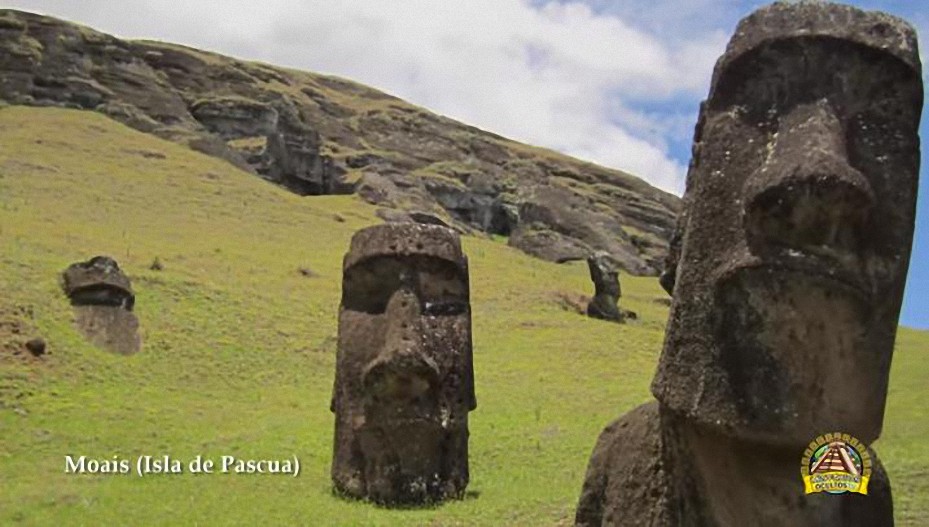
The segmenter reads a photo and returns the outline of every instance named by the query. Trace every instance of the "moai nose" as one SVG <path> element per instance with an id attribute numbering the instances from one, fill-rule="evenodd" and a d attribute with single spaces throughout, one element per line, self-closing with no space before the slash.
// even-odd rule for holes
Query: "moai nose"
<path id="1" fill-rule="evenodd" d="M 434 361 L 425 354 L 423 348 L 423 329 L 421 321 L 421 305 L 417 296 L 412 290 L 404 286 L 397 290 L 389 300 L 385 312 L 387 327 L 383 348 L 377 356 L 365 369 L 362 377 L 366 392 L 375 399 L 407 402 L 416 400 L 438 384 L 438 369 Z"/>
<path id="2" fill-rule="evenodd" d="M 874 194 L 866 178 L 849 164 L 845 143 L 845 130 L 826 101 L 819 102 L 796 107 L 781 123 L 763 165 L 747 181 L 745 189 L 745 226 L 752 242 L 778 245 L 799 250 L 838 250 L 848 253 L 857 252 L 861 238 L 860 232 L 874 203 Z"/>

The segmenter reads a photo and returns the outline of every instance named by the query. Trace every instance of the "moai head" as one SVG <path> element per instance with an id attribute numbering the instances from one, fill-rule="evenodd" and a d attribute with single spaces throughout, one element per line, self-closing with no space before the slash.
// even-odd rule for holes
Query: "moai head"
<path id="1" fill-rule="evenodd" d="M 918 130 L 923 94 L 915 32 L 907 23 L 888 15 L 827 3 L 777 4 L 762 8 L 743 20 L 716 66 L 709 96 L 701 108 L 685 196 L 685 209 L 665 285 L 673 288 L 674 298 L 663 352 L 652 390 L 664 405 L 704 424 L 726 428 L 730 434 L 771 444 L 800 445 L 825 431 L 842 430 L 870 443 L 880 435 L 892 352 L 913 234 L 919 160 Z"/>
<path id="2" fill-rule="evenodd" d="M 141 339 L 138 330 L 139 323 L 133 311 L 135 298 L 129 279 L 122 271 L 115 260 L 106 256 L 96 256 L 85 262 L 80 262 L 70 265 L 63 273 L 63 289 L 74 307 L 77 325 L 86 338 L 96 345 L 113 352 L 126 355 L 138 352 L 141 347 Z"/>
<path id="3" fill-rule="evenodd" d="M 121 307 L 129 311 L 133 310 L 135 298 L 129 280 L 119 267 L 116 261 L 106 256 L 96 256 L 87 261 L 75 263 L 69 266 L 63 273 L 63 288 L 74 306 L 85 306 L 92 305 Z"/>
<path id="4" fill-rule="evenodd" d="M 388 223 L 357 231 L 344 260 L 342 301 L 340 309 L 338 350 L 332 408 L 337 416 L 332 474 L 336 489 L 348 495 L 389 504 L 416 504 L 462 495 L 468 481 L 468 412 L 476 407 L 473 377 L 468 270 L 457 233 L 443 226 L 412 223 Z"/>

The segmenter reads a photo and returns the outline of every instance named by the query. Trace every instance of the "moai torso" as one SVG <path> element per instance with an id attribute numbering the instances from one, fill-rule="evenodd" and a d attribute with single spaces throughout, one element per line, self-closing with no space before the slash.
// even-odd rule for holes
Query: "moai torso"
<path id="1" fill-rule="evenodd" d="M 443 226 L 397 222 L 368 228 L 356 233 L 344 261 L 342 303 L 340 308 L 338 352 L 332 406 L 336 419 L 332 477 L 337 490 L 347 495 L 388 504 L 420 504 L 461 496 L 468 482 L 468 412 L 475 408 L 472 359 L 468 271 L 457 234 Z"/>
<path id="2" fill-rule="evenodd" d="M 709 97 L 701 108 L 681 218 L 662 285 L 674 292 L 664 348 L 652 387 L 657 402 L 635 410 L 604 431 L 589 467 L 577 518 L 578 525 L 893 525 L 890 484 L 875 454 L 869 494 L 805 495 L 799 465 L 807 444 L 821 434 L 842 431 L 870 445 L 881 433 L 892 351 L 913 234 L 919 159 L 918 127 L 923 93 L 915 33 L 909 25 L 894 17 L 835 4 L 806 2 L 797 4 L 779 3 L 760 9 L 742 21 L 714 71 Z M 632 490 L 643 473 L 662 483 L 637 498 Z M 653 464 L 632 460 L 652 454 Z M 650 445 L 646 453 L 627 445 Z"/>

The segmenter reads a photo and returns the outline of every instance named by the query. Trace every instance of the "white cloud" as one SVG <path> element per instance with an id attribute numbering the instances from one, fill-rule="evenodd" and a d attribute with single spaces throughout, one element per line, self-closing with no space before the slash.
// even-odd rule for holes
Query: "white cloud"
<path id="1" fill-rule="evenodd" d="M 468 2 L 337 0 L 289 0 L 176 3 L 99 0 L 80 3 L 36 0 L 11 2 L 17 7 L 49 13 L 128 38 L 158 38 L 281 65 L 331 73 L 369 84 L 451 117 L 512 138 L 547 147 L 635 174 L 666 190 L 681 192 L 686 160 L 673 159 L 661 137 L 653 132 L 662 128 L 650 114 L 634 112 L 636 102 L 656 103 L 683 94 L 696 103 L 705 92 L 712 64 L 724 46 L 726 36 L 719 32 L 704 33 L 686 40 L 656 36 L 626 23 L 620 16 L 594 10 L 580 2 L 532 4 L 521 0 L 472 0 Z M 611 113 L 617 94 L 631 119 L 626 123 Z"/>

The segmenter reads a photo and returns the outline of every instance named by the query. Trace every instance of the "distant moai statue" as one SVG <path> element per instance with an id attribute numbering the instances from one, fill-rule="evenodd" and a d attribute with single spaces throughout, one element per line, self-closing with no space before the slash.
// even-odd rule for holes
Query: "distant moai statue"
<path id="1" fill-rule="evenodd" d="M 63 288 L 75 309 L 77 325 L 87 339 L 96 345 L 119 354 L 129 355 L 138 352 L 141 346 L 141 339 L 138 333 L 138 320 L 133 312 L 135 298 L 129 279 L 122 271 L 115 260 L 106 256 L 96 256 L 85 262 L 81 262 L 70 265 L 63 273 Z"/>
<path id="2" fill-rule="evenodd" d="M 810 442 L 838 431 L 870 444 L 881 435 L 890 364 L 912 241 L 919 162 L 918 126 L 923 102 L 923 85 L 915 32 L 906 22 L 888 15 L 835 4 L 806 2 L 768 5 L 742 20 L 714 71 L 709 97 L 701 107 L 681 218 L 663 285 L 674 291 L 664 348 L 651 389 L 657 400 L 629 412 L 604 430 L 593 452 L 576 515 L 577 525 L 744 526 L 885 526 L 894 524 L 889 479 L 873 451 L 862 448 L 860 464 L 826 436 L 823 458 L 836 469 L 871 471 L 867 494 L 805 494 L 801 473 L 821 470 L 822 462 L 807 466 Z"/>
<path id="3" fill-rule="evenodd" d="M 590 276 L 595 288 L 595 293 L 587 307 L 587 313 L 590 317 L 619 322 L 625 318 L 618 305 L 618 301 L 621 296 L 621 288 L 616 267 L 607 252 L 597 252 L 587 258 Z"/>
<path id="4" fill-rule="evenodd" d="M 412 223 L 389 223 L 362 229 L 355 234 L 344 260 L 335 381 L 331 409 L 336 415 L 332 477 L 336 490 L 346 495 L 386 504 L 423 504 L 462 496 L 468 483 L 468 413 L 476 407 L 473 372 L 468 267 L 457 233 L 443 226 Z"/>

